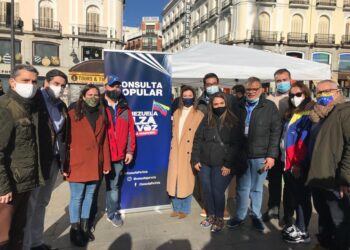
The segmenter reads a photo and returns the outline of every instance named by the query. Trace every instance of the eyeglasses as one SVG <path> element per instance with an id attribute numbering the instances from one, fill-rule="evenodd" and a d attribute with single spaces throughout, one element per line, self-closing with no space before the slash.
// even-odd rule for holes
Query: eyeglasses
<path id="1" fill-rule="evenodd" d="M 316 97 L 322 96 L 324 94 L 330 94 L 334 91 L 339 91 L 339 89 L 328 89 L 324 90 L 316 92 Z"/>
<path id="2" fill-rule="evenodd" d="M 261 89 L 259 88 L 248 88 L 247 87 L 246 92 L 256 92 Z"/>
<path id="3" fill-rule="evenodd" d="M 293 94 L 294 93 L 289 93 L 289 97 L 292 98 L 294 98 L 296 95 L 296 97 L 300 97 L 304 94 L 301 92 L 300 92 Z"/>

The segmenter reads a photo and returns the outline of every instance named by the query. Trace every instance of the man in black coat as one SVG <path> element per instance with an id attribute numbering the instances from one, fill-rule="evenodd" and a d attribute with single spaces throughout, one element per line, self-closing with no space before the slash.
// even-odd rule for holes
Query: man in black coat
<path id="1" fill-rule="evenodd" d="M 245 144 L 248 158 L 248 167 L 244 174 L 237 176 L 237 193 L 236 197 L 237 201 L 236 215 L 233 219 L 229 220 L 227 224 L 229 228 L 233 228 L 237 227 L 243 223 L 247 214 L 249 205 L 249 196 L 251 199 L 251 215 L 253 222 L 253 226 L 259 231 L 264 231 L 264 225 L 261 219 L 261 207 L 263 195 L 263 185 L 267 175 L 267 171 L 273 167 L 279 152 L 279 142 L 281 130 L 281 118 L 275 104 L 271 101 L 262 96 L 263 91 L 261 82 L 257 77 L 252 77 L 248 79 L 246 87 L 246 98 L 240 104 L 239 108 L 235 111 L 237 115 L 245 125 L 245 130 L 244 132 L 246 140 Z"/>

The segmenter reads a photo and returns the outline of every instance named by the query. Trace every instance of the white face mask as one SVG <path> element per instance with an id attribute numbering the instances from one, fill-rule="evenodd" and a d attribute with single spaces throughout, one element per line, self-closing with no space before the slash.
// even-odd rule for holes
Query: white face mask
<path id="1" fill-rule="evenodd" d="M 28 98 L 29 99 L 34 97 L 36 93 L 37 89 L 35 85 L 34 87 L 34 84 L 28 83 L 22 83 L 16 82 L 15 88 L 14 89 L 17 93 L 19 95 L 24 98 Z"/>
<path id="2" fill-rule="evenodd" d="M 293 107 L 297 107 L 303 102 L 304 98 L 303 96 L 299 97 L 295 96 L 291 99 L 291 103 L 295 106 Z"/>
<path id="3" fill-rule="evenodd" d="M 63 94 L 64 89 L 61 86 L 49 85 L 49 92 L 53 97 L 57 99 L 61 97 Z"/>

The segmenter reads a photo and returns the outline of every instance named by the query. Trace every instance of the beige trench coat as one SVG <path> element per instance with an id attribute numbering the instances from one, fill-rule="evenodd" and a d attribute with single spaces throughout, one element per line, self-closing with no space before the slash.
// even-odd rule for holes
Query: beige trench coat
<path id="1" fill-rule="evenodd" d="M 173 118 L 173 133 L 169 161 L 167 181 L 167 191 L 170 196 L 175 196 L 175 193 L 178 198 L 184 198 L 192 194 L 194 189 L 195 177 L 192 169 L 191 162 L 191 156 L 194 136 L 197 129 L 200 123 L 204 116 L 202 112 L 192 109 L 188 115 L 184 124 L 181 137 L 178 136 L 179 130 L 180 111 L 179 109 L 175 111 Z"/>

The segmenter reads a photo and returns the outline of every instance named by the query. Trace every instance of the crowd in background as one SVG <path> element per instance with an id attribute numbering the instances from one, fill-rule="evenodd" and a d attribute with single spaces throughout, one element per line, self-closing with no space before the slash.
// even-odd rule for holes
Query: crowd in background
<path id="1" fill-rule="evenodd" d="M 265 231 L 265 222 L 279 218 L 282 212 L 279 205 L 283 202 L 283 220 L 282 239 L 289 243 L 309 243 L 311 239 L 308 228 L 312 212 L 311 199 L 318 214 L 318 243 L 325 249 L 350 249 L 350 103 L 346 103 L 336 83 L 331 80 L 325 80 L 317 83 L 314 101 L 310 90 L 302 83 L 292 81 L 290 72 L 286 69 L 279 69 L 273 75 L 276 85 L 276 94 L 265 96 L 261 81 L 255 77 L 250 77 L 244 86 L 234 85 L 231 95 L 221 92 L 219 78 L 215 73 L 209 73 L 203 77 L 204 93 L 196 99 L 196 92 L 191 86 L 182 86 L 180 96 L 173 104 L 172 137 L 167 180 L 167 190 L 172 202 L 173 210 L 170 217 L 184 219 L 191 213 L 192 196 L 196 199 L 203 210 L 204 219 L 199 223 L 202 228 L 210 228 L 211 232 L 218 233 L 226 227 L 230 229 L 239 228 L 250 216 L 253 228 L 261 232 Z M 67 107 L 61 98 L 67 83 L 67 75 L 55 69 L 48 72 L 42 88 L 38 87 L 38 71 L 31 65 L 16 65 L 9 81 L 10 88 L 0 99 L 0 249 L 30 249 L 39 250 L 56 249 L 43 241 L 45 211 L 59 173 L 68 181 L 70 190 L 69 219 L 71 224 L 70 239 L 75 246 L 84 246 L 95 239 L 94 233 L 98 208 L 98 196 L 103 178 L 105 182 L 107 221 L 117 228 L 124 224 L 119 212 L 120 175 L 125 167 L 133 161 L 136 146 L 133 116 L 122 91 L 121 80 L 116 76 L 108 76 L 104 94 L 94 84 L 88 84 L 82 89 L 78 101 Z M 269 198 L 267 211 L 262 215 L 263 186 L 267 177 Z M 235 213 L 227 217 L 227 196 L 235 197 Z"/>

